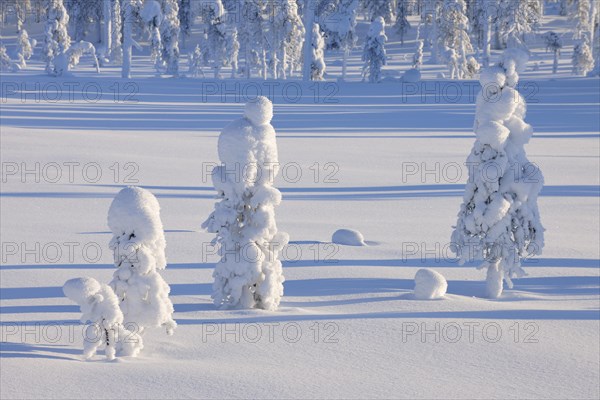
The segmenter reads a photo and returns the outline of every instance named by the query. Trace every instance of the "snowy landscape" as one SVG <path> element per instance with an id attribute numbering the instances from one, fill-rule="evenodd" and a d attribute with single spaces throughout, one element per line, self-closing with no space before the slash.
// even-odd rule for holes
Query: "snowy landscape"
<path id="1" fill-rule="evenodd" d="M 0 236 L 0 399 L 44 398 L 248 398 L 598 399 L 600 388 L 600 2 L 588 0 L 2 0 L 0 11 Z"/>

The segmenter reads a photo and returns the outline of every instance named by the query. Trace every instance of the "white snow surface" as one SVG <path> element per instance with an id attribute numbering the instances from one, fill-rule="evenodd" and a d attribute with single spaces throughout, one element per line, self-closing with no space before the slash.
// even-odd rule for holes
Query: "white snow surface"
<path id="1" fill-rule="evenodd" d="M 337 244 L 351 246 L 364 246 L 366 245 L 363 234 L 357 230 L 349 229 L 338 229 L 333 233 L 332 238 L 332 242 Z"/>

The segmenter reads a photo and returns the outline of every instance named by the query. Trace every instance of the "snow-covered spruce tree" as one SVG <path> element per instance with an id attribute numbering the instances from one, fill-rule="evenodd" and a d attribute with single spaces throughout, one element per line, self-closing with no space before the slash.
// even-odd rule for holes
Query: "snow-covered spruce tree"
<path id="1" fill-rule="evenodd" d="M 104 346 L 107 359 L 111 360 L 118 356 L 136 356 L 144 348 L 142 339 L 135 330 L 131 331 L 124 326 L 124 317 L 119 305 L 119 301 L 113 290 L 107 284 L 101 284 L 93 278 L 76 278 L 67 281 L 62 288 L 65 296 L 79 305 L 82 315 L 80 319 L 82 323 L 90 323 L 85 327 L 84 338 L 84 349 L 83 354 L 85 359 L 90 359 L 95 355 L 98 348 Z"/>
<path id="2" fill-rule="evenodd" d="M 49 74 L 54 74 L 54 68 L 53 63 L 54 59 L 58 54 L 63 53 L 70 47 L 71 39 L 67 30 L 69 20 L 69 16 L 65 8 L 62 0 L 46 0 L 45 6 L 47 11 L 47 19 L 44 31 L 45 40 L 43 50 L 43 56 L 46 63 L 46 72 Z"/>
<path id="3" fill-rule="evenodd" d="M 271 30 L 272 43 L 271 50 L 271 65 L 273 78 L 278 79 L 286 79 L 288 71 L 291 75 L 294 69 L 294 65 L 300 57 L 304 40 L 304 26 L 298 12 L 296 0 L 280 0 L 279 2 L 270 2 L 272 19 Z"/>
<path id="4" fill-rule="evenodd" d="M 227 63 L 231 68 L 231 78 L 235 78 L 238 71 L 238 60 L 240 45 L 238 38 L 237 28 L 234 26 L 230 26 L 226 31 L 226 39 L 225 48 Z"/>
<path id="5" fill-rule="evenodd" d="M 358 4 L 358 0 L 339 0 L 335 5 L 332 13 L 328 14 L 320 23 L 320 28 L 325 32 L 326 49 L 331 50 L 341 50 L 343 53 L 342 76 L 342 80 L 346 80 L 347 62 L 350 52 L 356 44 L 357 40 L 357 36 L 355 30 L 357 22 L 356 20 Z"/>
<path id="6" fill-rule="evenodd" d="M 414 55 L 413 56 L 413 68 L 420 70 L 421 67 L 423 62 L 423 40 L 418 40 L 417 42 L 416 51 Z"/>
<path id="7" fill-rule="evenodd" d="M 270 123 L 272 116 L 272 103 L 266 98 L 261 96 L 246 105 L 243 118 L 234 121 L 224 128 L 219 137 L 218 150 L 221 165 L 214 168 L 212 174 L 213 182 L 221 200 L 215 205 L 215 209 L 201 227 L 217 235 L 214 242 L 218 244 L 221 258 L 215 267 L 212 299 L 219 308 L 259 308 L 269 310 L 277 310 L 283 291 L 283 278 L 282 265 L 278 258 L 279 251 L 288 243 L 288 235 L 277 231 L 274 208 L 281 202 L 281 193 L 272 185 L 279 168 L 275 132 Z"/>
<path id="8" fill-rule="evenodd" d="M 581 76 L 585 76 L 594 69 L 594 59 L 592 53 L 592 51 L 587 42 L 587 38 L 585 36 L 575 45 L 572 58 L 573 70 L 573 74 Z"/>
<path id="9" fill-rule="evenodd" d="M 162 8 L 163 18 L 160 29 L 161 38 L 163 45 L 163 51 L 162 58 L 166 65 L 166 73 L 171 75 L 178 76 L 179 72 L 179 58 L 180 54 L 179 49 L 179 40 L 180 30 L 178 0 L 162 0 L 161 4 Z"/>
<path id="10" fill-rule="evenodd" d="M 169 296 L 170 288 L 158 272 L 166 268 L 165 249 L 166 245 L 158 200 L 148 191 L 138 187 L 128 187 L 121 190 L 114 199 L 108 212 L 108 225 L 114 235 L 109 245 L 114 255 L 114 264 L 117 269 L 110 284 L 119 299 L 125 323 L 135 323 L 142 334 L 146 328 L 163 327 L 170 336 L 177 325 L 172 316 L 174 309 Z"/>
<path id="11" fill-rule="evenodd" d="M 506 48 L 511 37 L 517 38 L 521 43 L 526 44 L 525 34 L 538 30 L 541 18 L 542 4 L 541 0 L 526 0 L 521 1 L 509 0 L 498 0 L 495 22 L 495 34 L 496 38 L 495 43 L 497 49 Z"/>
<path id="12" fill-rule="evenodd" d="M 193 26 L 194 16 L 192 10 L 192 0 L 179 0 L 179 9 L 180 33 L 180 37 L 183 50 L 186 48 L 186 39 L 190 36 L 192 27 Z"/>
<path id="13" fill-rule="evenodd" d="M 254 66 L 258 66 L 262 77 L 266 72 L 266 62 L 265 57 L 267 46 L 265 35 L 263 29 L 267 21 L 264 21 L 263 10 L 264 5 L 262 1 L 252 0 L 240 0 L 241 3 L 240 8 L 241 15 L 236 20 L 238 24 L 238 34 L 240 43 L 244 56 L 244 74 L 248 80 L 251 76 L 251 72 Z"/>
<path id="14" fill-rule="evenodd" d="M 367 12 L 371 21 L 373 21 L 379 17 L 383 17 L 386 24 L 390 24 L 393 20 L 394 14 L 394 0 L 367 0 L 364 4 Z"/>
<path id="15" fill-rule="evenodd" d="M 2 44 L 0 42 L 0 71 L 5 72 L 14 70 L 14 64 L 11 60 L 7 53 L 6 47 Z"/>
<path id="16" fill-rule="evenodd" d="M 591 5 L 590 0 L 577 0 L 575 16 L 576 23 L 575 30 L 573 37 L 576 39 L 582 39 L 590 30 L 590 17 Z"/>
<path id="17" fill-rule="evenodd" d="M 445 52 L 447 62 L 450 66 L 452 79 L 464 79 L 468 74 L 468 66 L 467 53 L 473 51 L 468 32 L 468 20 L 466 16 L 466 6 L 464 0 L 444 0 L 437 28 L 437 40 L 439 48 L 450 49 Z"/>
<path id="18" fill-rule="evenodd" d="M 487 269 L 487 296 L 493 299 L 501 295 L 504 280 L 512 288 L 511 277 L 524 275 L 521 265 L 522 257 L 541 254 L 544 243 L 544 230 L 540 221 L 537 198 L 543 184 L 543 177 L 538 167 L 527 159 L 524 147 L 532 135 L 533 128 L 525 122 L 526 104 L 524 99 L 515 88 L 518 82 L 518 74 L 524 70 L 528 55 L 521 49 L 508 49 L 504 53 L 499 64 L 480 73 L 480 82 L 483 88 L 478 95 L 474 129 L 477 138 L 466 163 L 470 171 L 457 223 L 452 234 L 452 249 L 460 258 L 460 262 L 482 260 L 481 269 Z"/>
<path id="19" fill-rule="evenodd" d="M 17 41 L 17 48 L 16 53 L 17 59 L 17 63 L 20 69 L 26 68 L 26 61 L 30 59 L 33 54 L 33 49 L 37 43 L 35 39 L 30 39 L 27 32 L 24 28 L 21 28 L 18 34 Z"/>
<path id="20" fill-rule="evenodd" d="M 189 68 L 188 72 L 192 77 L 196 78 L 200 76 L 205 77 L 205 75 L 202 69 L 203 61 L 202 55 L 203 56 L 199 43 L 193 52 L 188 54 L 189 62 Z"/>
<path id="21" fill-rule="evenodd" d="M 552 31 L 544 33 L 543 38 L 545 42 L 547 51 L 552 51 L 554 56 L 553 59 L 553 74 L 556 74 L 558 70 L 558 66 L 560 54 L 562 47 L 562 40 L 560 36 L 556 33 Z"/>
<path id="22" fill-rule="evenodd" d="M 408 32 L 410 30 L 411 26 L 407 18 L 408 13 L 407 4 L 407 0 L 397 0 L 397 9 L 396 20 L 394 26 L 394 28 L 400 37 L 401 43 L 403 45 L 405 36 Z"/>
<path id="23" fill-rule="evenodd" d="M 160 32 L 160 28 L 163 18 L 161 6 L 157 0 L 146 0 L 140 12 L 140 16 L 148 28 L 151 32 L 151 47 L 150 60 L 154 65 L 158 74 L 162 73 L 164 68 L 164 63 L 162 59 L 162 41 Z"/>
<path id="24" fill-rule="evenodd" d="M 88 32 L 92 22 L 98 22 L 102 20 L 103 12 L 103 0 L 65 0 L 65 7 L 68 11 L 70 19 L 72 36 L 73 40 L 76 41 L 84 40 Z"/>
<path id="25" fill-rule="evenodd" d="M 123 60 L 123 44 L 125 41 L 123 35 L 123 22 L 125 18 L 128 18 L 122 9 L 121 2 L 126 2 L 129 0 L 112 0 L 111 4 L 110 23 L 111 28 L 110 35 L 110 48 L 109 55 L 111 60 L 116 63 L 121 63 Z M 133 2 L 133 6 L 134 18 L 136 12 L 138 12 L 141 6 L 139 0 Z"/>
<path id="26" fill-rule="evenodd" d="M 139 45 L 135 40 L 133 36 L 134 32 L 134 28 L 141 20 L 140 14 L 141 10 L 141 3 L 137 0 L 121 0 L 121 19 L 120 21 L 122 29 L 122 77 L 129 80 L 131 76 L 132 50 L 134 46 L 137 49 L 141 49 Z M 115 29 L 113 24 L 113 31 Z"/>
<path id="27" fill-rule="evenodd" d="M 378 83 L 381 79 L 381 70 L 383 65 L 386 65 L 386 58 L 385 43 L 387 39 L 385 32 L 385 22 L 383 17 L 379 17 L 371 23 L 365 42 L 362 58 L 364 62 L 363 71 L 362 70 L 363 82 L 368 75 L 370 83 Z"/>
<path id="28" fill-rule="evenodd" d="M 206 42 L 203 51 L 205 51 L 207 59 L 211 60 L 215 79 L 220 78 L 220 70 L 227 62 L 226 51 L 226 26 L 225 11 L 221 0 L 210 0 L 202 3 L 201 14 L 203 20 L 206 25 Z"/>
<path id="29" fill-rule="evenodd" d="M 99 72 L 99 62 L 97 58 L 95 46 L 91 43 L 86 41 L 80 41 L 75 43 L 74 43 L 65 51 L 57 55 L 54 59 L 54 65 L 52 75 L 55 76 L 62 76 L 68 73 L 71 69 L 79 64 L 80 59 L 83 55 L 88 54 L 92 57 L 97 72 Z"/>
<path id="30" fill-rule="evenodd" d="M 315 23 L 312 28 L 313 29 L 312 36 L 312 54 L 311 75 L 311 80 L 319 81 L 323 80 L 324 75 L 326 67 L 324 57 L 324 40 L 321 34 L 319 25 Z"/>

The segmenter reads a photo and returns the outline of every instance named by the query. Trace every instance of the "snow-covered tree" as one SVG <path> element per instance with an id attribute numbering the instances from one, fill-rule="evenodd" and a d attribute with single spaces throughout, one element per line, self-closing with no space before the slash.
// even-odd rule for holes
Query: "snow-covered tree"
<path id="1" fill-rule="evenodd" d="M 123 44 L 125 41 L 123 35 L 123 22 L 126 18 L 133 19 L 141 6 L 138 0 L 133 2 L 132 11 L 133 15 L 130 17 L 124 13 L 121 6 L 122 1 L 126 3 L 130 0 L 116 0 L 112 0 L 110 16 L 110 38 L 109 53 L 110 59 L 117 63 L 122 62 L 123 58 Z"/>
<path id="2" fill-rule="evenodd" d="M 84 338 L 84 347 L 83 354 L 85 359 L 90 359 L 95 355 L 98 349 L 104 346 L 107 359 L 112 360 L 117 356 L 137 356 L 143 348 L 143 342 L 141 337 L 136 331 L 135 326 L 124 326 L 124 317 L 119 305 L 119 301 L 113 290 L 107 284 L 101 284 L 93 278 L 76 278 L 67 281 L 62 288 L 65 296 L 79 305 L 82 315 L 80 319 L 82 323 L 90 323 L 85 327 Z M 133 332 L 126 328 L 133 328 Z"/>
<path id="3" fill-rule="evenodd" d="M 544 229 L 541 225 L 537 202 L 537 198 L 543 184 L 543 177 L 538 167 L 527 159 L 524 147 L 532 135 L 533 128 L 524 121 L 526 110 L 525 100 L 515 88 L 518 83 L 518 74 L 524 70 L 528 56 L 522 49 L 507 49 L 498 65 L 481 72 L 480 80 L 483 90 L 478 94 L 474 130 L 477 137 L 466 164 L 469 168 L 469 177 L 455 228 L 452 234 L 452 249 L 460 258 L 460 262 L 478 260 L 483 261 L 479 268 L 487 270 L 487 295 L 493 299 L 501 295 L 504 280 L 512 288 L 511 277 L 525 275 L 520 263 L 523 257 L 540 254 L 544 245 Z"/>
<path id="4" fill-rule="evenodd" d="M 238 71 L 238 60 L 240 45 L 238 38 L 237 28 L 234 26 L 230 26 L 226 31 L 226 37 L 225 50 L 227 59 L 227 63 L 231 68 L 231 78 L 235 78 Z"/>
<path id="5" fill-rule="evenodd" d="M 553 73 L 556 74 L 558 69 L 558 65 L 560 54 L 562 47 L 562 40 L 560 36 L 556 33 L 551 31 L 544 33 L 543 38 L 545 42 L 547 51 L 552 51 L 554 56 L 553 59 Z"/>
<path id="6" fill-rule="evenodd" d="M 57 55 L 54 60 L 54 67 L 52 73 L 55 76 L 62 76 L 79 64 L 80 59 L 83 55 L 88 54 L 92 57 L 96 71 L 99 72 L 99 62 L 97 58 L 95 46 L 91 43 L 86 41 L 80 41 L 75 43 L 74 43 L 65 51 Z"/>
<path id="7" fill-rule="evenodd" d="M 164 64 L 162 57 L 162 40 L 160 32 L 160 28 L 163 18 L 162 9 L 160 3 L 156 0 L 146 0 L 140 12 L 140 16 L 148 28 L 151 32 L 151 51 L 150 58 L 155 67 L 156 71 L 159 73 L 163 72 Z"/>
<path id="8" fill-rule="evenodd" d="M 193 52 L 188 54 L 189 62 L 189 71 L 188 71 L 191 76 L 196 78 L 200 76 L 205 77 L 204 73 L 202 69 L 203 63 L 203 56 L 199 43 Z"/>
<path id="9" fill-rule="evenodd" d="M 169 296 L 170 288 L 158 272 L 166 268 L 165 248 L 166 244 L 162 223 L 160 217 L 160 207 L 156 197 L 146 190 L 138 187 L 128 187 L 121 190 L 114 199 L 108 212 L 108 224 L 113 234 L 109 245 L 114 255 L 114 264 L 117 269 L 110 284 L 119 299 L 125 323 L 136 323 L 141 333 L 147 328 L 164 327 L 170 336 L 176 327 L 173 317 L 174 308 Z"/>
<path id="10" fill-rule="evenodd" d="M 347 62 L 350 52 L 357 43 L 357 36 L 355 30 L 357 22 L 356 21 L 358 4 L 358 0 L 338 0 L 335 4 L 331 13 L 327 14 L 327 18 L 322 18 L 320 22 L 320 28 L 325 32 L 326 48 L 330 50 L 341 50 L 343 53 L 342 80 L 346 80 Z"/>
<path id="11" fill-rule="evenodd" d="M 194 16 L 192 10 L 192 0 L 179 0 L 179 10 L 180 30 L 180 35 L 182 46 L 182 48 L 186 49 L 186 39 L 190 36 L 192 27 L 193 26 Z"/>
<path id="12" fill-rule="evenodd" d="M 363 51 L 362 59 L 364 63 L 362 74 L 364 81 L 368 75 L 370 83 L 378 83 L 381 79 L 381 70 L 383 65 L 386 65 L 386 56 L 385 43 L 387 39 L 385 32 L 385 22 L 383 17 L 379 17 L 372 21 L 365 41 L 365 45 Z"/>
<path id="13" fill-rule="evenodd" d="M 73 40 L 77 41 L 84 40 L 92 23 L 101 21 L 103 17 L 103 0 L 65 0 L 65 7 L 68 11 L 69 15 L 69 19 L 72 27 L 72 34 Z"/>
<path id="14" fill-rule="evenodd" d="M 506 48 L 509 42 L 511 37 L 517 38 L 523 45 L 526 41 L 525 34 L 538 30 L 540 24 L 542 9 L 542 0 L 498 0 L 494 21 L 495 27 L 495 47 L 498 49 Z"/>
<path id="15" fill-rule="evenodd" d="M 373 21 L 379 17 L 383 17 L 386 24 L 388 24 L 392 22 L 394 15 L 394 0 L 368 0 L 364 2 L 364 5 L 371 21 Z"/>
<path id="16" fill-rule="evenodd" d="M 266 77 L 266 55 L 267 45 L 264 30 L 267 21 L 264 20 L 264 4 L 262 0 L 240 0 L 241 4 L 240 7 L 241 16 L 237 18 L 238 28 L 238 34 L 241 47 L 244 52 L 244 72 L 246 78 L 250 78 L 251 74 L 252 68 L 256 66 L 260 68 L 260 75 Z"/>
<path id="17" fill-rule="evenodd" d="M 437 41 L 440 48 L 448 49 L 445 54 L 447 62 L 450 67 L 452 79 L 464 79 L 467 75 L 468 64 L 467 53 L 473 51 L 468 32 L 468 20 L 466 16 L 466 6 L 464 0 L 444 0 L 437 28 Z"/>
<path id="18" fill-rule="evenodd" d="M 413 68 L 420 70 L 421 67 L 423 63 L 423 40 L 418 40 L 417 42 L 416 51 L 414 55 L 413 56 Z"/>
<path id="19" fill-rule="evenodd" d="M 27 15 L 32 9 L 31 0 L 14 0 L 13 4 L 16 18 L 17 28 L 17 33 L 21 31 L 23 26 L 27 19 Z M 4 7 L 0 7 L 2 14 L 4 11 Z M 4 17 L 3 13 L 0 17 L 4 21 Z"/>
<path id="20" fill-rule="evenodd" d="M 261 96 L 246 105 L 243 118 L 233 121 L 219 135 L 218 150 L 221 165 L 214 168 L 212 172 L 213 182 L 221 200 L 215 205 L 215 209 L 202 226 L 210 232 L 217 234 L 215 241 L 219 246 L 220 260 L 215 267 L 212 299 L 219 308 L 259 308 L 269 310 L 277 310 L 283 291 L 283 278 L 282 265 L 278 258 L 279 251 L 288 243 L 288 235 L 277 231 L 274 208 L 281 202 L 281 193 L 272 185 L 279 168 L 275 132 L 270 122 L 273 114 L 272 103 L 266 98 Z"/>
<path id="21" fill-rule="evenodd" d="M 206 53 L 206 59 L 211 61 L 215 79 L 220 78 L 220 70 L 227 63 L 226 50 L 226 26 L 225 11 L 221 0 L 212 0 L 202 2 L 201 15 L 206 26 L 206 41 L 202 50 Z"/>
<path id="22" fill-rule="evenodd" d="M 44 31 L 45 40 L 43 50 L 43 56 L 46 63 L 46 72 L 50 74 L 54 74 L 54 68 L 53 63 L 54 59 L 58 54 L 63 53 L 69 48 L 71 41 L 67 28 L 69 21 L 69 17 L 63 3 L 63 0 L 46 0 L 47 19 Z"/>
<path id="23" fill-rule="evenodd" d="M 163 17 L 160 29 L 161 38 L 163 45 L 163 51 L 162 58 L 166 65 L 166 73 L 177 76 L 179 72 L 179 37 L 180 33 L 179 14 L 179 9 L 177 0 L 161 0 L 161 2 Z"/>
<path id="24" fill-rule="evenodd" d="M 272 10 L 268 13 L 272 15 L 271 32 L 270 36 L 272 40 L 271 49 L 271 66 L 273 78 L 277 78 L 286 79 L 287 72 L 293 72 L 294 63 L 298 61 L 301 53 L 304 40 L 304 26 L 298 12 L 296 0 L 281 0 L 277 2 L 271 2 Z"/>
<path id="25" fill-rule="evenodd" d="M 312 36 L 312 59 L 313 61 L 311 65 L 311 80 L 322 81 L 324 75 L 326 67 L 324 57 L 324 40 L 321 34 L 320 30 L 319 25 L 315 23 L 312 28 L 313 29 Z"/>
<path id="26" fill-rule="evenodd" d="M 576 27 L 575 25 L 574 39 L 582 39 L 590 30 L 591 26 L 590 21 L 590 17 L 591 5 L 590 0 L 577 0 L 577 8 L 575 13 Z"/>
<path id="27" fill-rule="evenodd" d="M 122 41 L 122 77 L 126 79 L 130 79 L 131 73 L 132 51 L 133 47 L 141 51 L 141 48 L 134 38 L 134 28 L 141 20 L 140 14 L 142 5 L 138 0 L 121 0 L 121 13 Z"/>
<path id="28" fill-rule="evenodd" d="M 16 52 L 17 60 L 20 70 L 26 67 L 26 61 L 30 59 L 33 54 L 33 49 L 37 43 L 35 39 L 30 39 L 27 32 L 23 27 L 18 33 L 17 42 L 17 48 Z"/>
<path id="29" fill-rule="evenodd" d="M 397 10 L 396 19 L 394 27 L 398 35 L 400 36 L 401 44 L 404 44 L 404 38 L 410 29 L 411 26 L 407 18 L 408 12 L 407 4 L 407 0 L 397 0 Z"/>
<path id="30" fill-rule="evenodd" d="M 584 39 L 580 40 L 575 46 L 572 58 L 573 70 L 573 74 L 582 76 L 586 76 L 588 73 L 594 69 L 594 59 L 592 53 L 592 51 L 587 42 L 587 37 L 586 39 L 584 35 Z"/>
<path id="31" fill-rule="evenodd" d="M 0 71 L 10 71 L 14 70 L 14 65 L 7 53 L 6 48 L 3 44 L 0 44 Z"/>

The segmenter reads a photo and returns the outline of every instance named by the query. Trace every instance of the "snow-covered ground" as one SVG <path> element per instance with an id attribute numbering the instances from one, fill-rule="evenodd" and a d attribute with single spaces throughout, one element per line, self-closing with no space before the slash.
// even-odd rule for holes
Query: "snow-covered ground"
<path id="1" fill-rule="evenodd" d="M 117 68 L 98 76 L 91 68 L 82 68 L 77 78 L 49 78 L 34 61 L 30 71 L 2 75 L 0 232 L 2 239 L 1 293 L 0 398 L 598 398 L 600 394 L 600 175 L 600 80 L 570 77 L 567 58 L 556 80 L 549 73 L 551 56 L 538 52 L 546 67 L 522 74 L 521 91 L 528 101 L 527 121 L 536 129 L 527 156 L 543 170 L 546 180 L 539 202 L 547 243 L 543 254 L 524 263 L 528 276 L 520 279 L 497 300 L 483 299 L 485 273 L 470 265 L 459 268 L 448 248 L 468 172 L 464 164 L 473 142 L 474 94 L 479 90 L 475 81 L 432 80 L 443 67 L 425 65 L 425 81 L 411 85 L 392 82 L 375 85 L 358 82 L 307 84 L 296 81 L 224 81 L 135 77 L 131 81 L 121 80 Z M 214 235 L 199 229 L 216 202 L 209 172 L 217 162 L 217 135 L 226 124 L 242 115 L 244 102 L 258 91 L 272 98 L 282 172 L 275 181 L 284 198 L 276 211 L 278 228 L 291 236 L 284 258 L 285 292 L 279 311 L 217 311 L 210 298 L 213 270 L 218 258 L 210 244 Z M 86 275 L 108 284 L 114 271 L 107 218 L 110 203 L 120 188 L 132 184 L 143 186 L 159 199 L 166 236 L 168 265 L 162 276 L 170 285 L 178 328 L 171 337 L 158 330 L 146 332 L 141 356 L 108 362 L 100 355 L 89 361 L 82 361 L 83 338 L 79 307 L 64 297 L 61 286 L 69 279 Z M 433 268 L 448 280 L 447 295 L 441 300 L 414 300 L 414 275 L 419 268 Z M 331 245 L 331 234 L 341 227 L 361 231 L 368 246 Z M 393 45 L 388 52 L 399 62 L 414 50 Z"/>

